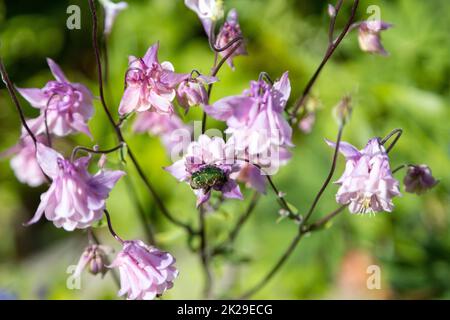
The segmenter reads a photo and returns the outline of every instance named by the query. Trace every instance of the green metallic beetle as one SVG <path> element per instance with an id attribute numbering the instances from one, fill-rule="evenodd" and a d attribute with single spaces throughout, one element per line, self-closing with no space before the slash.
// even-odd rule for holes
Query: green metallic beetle
<path id="1" fill-rule="evenodd" d="M 219 187 L 226 183 L 227 177 L 225 173 L 219 168 L 212 165 L 208 165 L 193 173 L 191 176 L 190 186 L 194 189 L 201 189 L 208 190 L 215 187 Z"/>

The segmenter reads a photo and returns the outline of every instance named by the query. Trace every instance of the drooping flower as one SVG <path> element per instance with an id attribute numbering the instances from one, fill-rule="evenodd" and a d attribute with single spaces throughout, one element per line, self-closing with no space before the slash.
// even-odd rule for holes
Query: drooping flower
<path id="1" fill-rule="evenodd" d="M 107 254 L 112 252 L 111 248 L 103 245 L 91 244 L 86 247 L 81 256 L 78 263 L 73 276 L 78 278 L 86 267 L 90 273 L 94 275 L 101 273 L 102 277 L 107 271 L 106 264 L 106 260 Z"/>
<path id="2" fill-rule="evenodd" d="M 212 77 L 201 75 L 195 78 L 190 77 L 182 82 L 180 84 L 177 89 L 177 100 L 181 107 L 188 111 L 190 107 L 198 105 L 204 105 L 208 103 L 208 94 L 205 85 L 213 83 L 217 81 L 217 77 Z"/>
<path id="3" fill-rule="evenodd" d="M 339 146 L 339 151 L 346 157 L 346 165 L 345 170 L 340 179 L 334 183 L 341 185 L 336 195 L 336 201 L 341 204 L 349 204 L 349 209 L 351 213 L 371 213 L 383 211 L 391 212 L 394 206 L 392 200 L 393 197 L 400 195 L 399 187 L 399 183 L 392 175 L 390 168 L 388 156 L 385 149 L 380 143 L 379 138 L 372 138 L 362 150 L 358 150 L 350 144 L 342 141 Z M 335 147 L 334 143 L 327 141 L 330 146 Z"/>
<path id="4" fill-rule="evenodd" d="M 388 55 L 388 52 L 384 48 L 381 42 L 381 32 L 388 29 L 392 27 L 392 25 L 388 23 L 384 22 L 380 20 L 372 20 L 370 21 L 364 21 L 359 24 L 359 28 L 358 37 L 359 45 L 362 51 L 384 55 Z"/>
<path id="5" fill-rule="evenodd" d="M 304 133 L 307 134 L 311 133 L 312 130 L 315 123 L 316 117 L 316 116 L 315 112 L 309 112 L 301 119 L 300 120 L 298 124 L 299 129 Z"/>
<path id="6" fill-rule="evenodd" d="M 211 38 L 215 23 L 219 20 L 224 16 L 223 0 L 185 0 L 185 5 L 196 13 L 201 21 L 205 31 L 209 38 Z"/>
<path id="7" fill-rule="evenodd" d="M 411 193 L 421 194 L 430 189 L 434 187 L 438 182 L 433 176 L 430 168 L 426 165 L 422 164 L 423 165 L 414 165 L 408 166 L 407 172 L 405 176 L 403 181 L 405 186 L 405 191 Z"/>
<path id="8" fill-rule="evenodd" d="M 185 149 L 190 142 L 192 129 L 191 127 L 183 123 L 181 119 L 175 114 L 168 115 L 150 111 L 146 111 L 138 114 L 133 126 L 133 130 L 136 132 L 147 132 L 151 135 L 155 136 L 159 136 L 168 153 L 169 154 L 181 152 Z"/>
<path id="9" fill-rule="evenodd" d="M 27 121 L 30 128 L 36 135 L 46 132 L 46 127 L 45 123 L 47 118 L 47 123 L 49 132 L 58 136 L 65 136 L 71 133 L 80 132 L 91 135 L 86 122 L 93 116 L 92 94 L 87 87 L 79 83 L 70 83 L 58 65 L 51 59 L 47 57 L 47 62 L 56 80 L 49 81 L 42 89 L 34 88 L 17 88 L 20 94 L 34 107 L 40 109 L 40 115 L 36 118 Z"/>
<path id="10" fill-rule="evenodd" d="M 119 13 L 127 8 L 128 8 L 128 3 L 123 1 L 116 3 L 113 2 L 109 0 L 99 0 L 102 5 L 104 9 L 104 33 L 105 35 L 109 35 L 111 33 L 114 22 L 116 18 Z"/>
<path id="11" fill-rule="evenodd" d="M 211 138 L 206 135 L 200 135 L 197 141 L 191 142 L 184 157 L 165 169 L 173 175 L 177 180 L 189 183 L 197 198 L 197 206 L 208 201 L 212 190 L 220 191 L 225 198 L 243 199 L 238 185 L 235 180 L 241 166 L 235 160 L 234 146 L 230 142 L 225 143 L 223 139 L 218 137 Z"/>
<path id="12" fill-rule="evenodd" d="M 222 27 L 217 37 L 216 42 L 216 46 L 220 48 L 224 47 L 232 40 L 242 35 L 241 29 L 238 20 L 238 15 L 236 9 L 231 9 L 228 14 L 227 18 Z M 247 52 L 244 43 L 241 43 L 239 47 L 235 50 L 227 60 L 228 64 L 234 71 L 233 58 L 240 55 L 247 55 Z M 236 44 L 220 52 L 220 56 L 224 57 L 229 54 Z"/>
<path id="13" fill-rule="evenodd" d="M 172 102 L 176 95 L 175 89 L 178 84 L 189 77 L 189 74 L 175 74 L 173 65 L 169 62 L 165 62 L 159 63 L 157 55 L 159 46 L 158 42 L 148 49 L 143 58 L 129 57 L 129 66 L 125 78 L 126 88 L 119 106 L 119 114 L 124 115 L 134 111 L 141 112 L 148 110 L 152 110 L 164 114 L 169 114 L 173 113 L 173 107 Z"/>
<path id="14" fill-rule="evenodd" d="M 13 155 L 10 161 L 10 165 L 14 172 L 17 178 L 21 183 L 25 183 L 32 187 L 36 187 L 46 182 L 46 178 L 39 165 L 36 158 L 36 147 L 31 137 L 23 134 L 19 141 L 19 143 L 4 152 L 0 157 Z M 38 142 L 45 144 L 47 142 L 43 134 L 36 136 Z"/>
<path id="15" fill-rule="evenodd" d="M 53 180 L 49 190 L 41 195 L 41 202 L 34 216 L 27 224 L 28 225 L 35 223 L 41 218 L 44 213 L 46 218 L 54 223 L 56 227 L 61 227 L 68 231 L 72 231 L 76 228 L 84 228 L 89 227 L 92 223 L 101 219 L 107 197 L 119 178 L 126 174 L 122 171 L 101 170 L 94 175 L 90 174 L 87 169 L 90 161 L 90 156 L 82 157 L 72 161 L 65 159 L 61 154 L 50 148 L 38 142 L 37 147 L 37 160 L 44 173 Z"/>
<path id="16" fill-rule="evenodd" d="M 122 251 L 119 253 L 109 268 L 119 268 L 121 288 L 117 295 L 121 296 L 127 294 L 127 299 L 149 300 L 153 299 L 157 296 L 161 295 L 168 289 L 172 288 L 174 279 L 178 276 L 178 270 L 174 267 L 175 259 L 171 254 L 161 251 L 154 247 L 148 246 L 140 240 L 133 240 L 131 241 L 124 241 Z"/>
<path id="17" fill-rule="evenodd" d="M 271 85 L 262 80 L 254 81 L 250 82 L 250 89 L 244 91 L 242 95 L 227 97 L 219 100 L 212 105 L 204 108 L 207 113 L 214 118 L 219 120 L 226 121 L 228 127 L 225 132 L 232 135 L 234 138 L 237 149 L 246 151 L 251 155 L 259 154 L 268 150 L 273 146 L 282 147 L 288 147 L 293 146 L 291 141 L 292 129 L 284 117 L 283 114 L 291 89 L 287 71 L 282 76 L 280 80 Z"/>

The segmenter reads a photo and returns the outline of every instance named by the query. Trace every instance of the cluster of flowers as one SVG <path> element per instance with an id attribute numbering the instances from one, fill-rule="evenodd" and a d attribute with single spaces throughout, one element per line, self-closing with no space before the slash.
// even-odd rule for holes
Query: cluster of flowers
<path id="1" fill-rule="evenodd" d="M 197 72 L 177 73 L 170 62 L 159 62 L 158 56 L 159 42 L 150 47 L 142 58 L 130 56 L 125 78 L 126 87 L 117 112 L 123 117 L 136 113 L 134 132 L 145 132 L 160 137 L 169 154 L 177 148 L 185 150 L 183 157 L 165 169 L 177 179 L 188 184 L 197 197 L 197 207 L 208 202 L 213 191 L 221 192 L 224 198 L 243 199 L 238 182 L 263 193 L 266 189 L 266 174 L 272 174 L 291 158 L 289 148 L 293 147 L 291 126 L 284 115 L 291 88 L 287 71 L 275 82 L 262 76 L 250 83 L 249 88 L 238 95 L 223 98 L 213 103 L 209 102 L 208 86 L 219 80 L 213 75 L 203 75 Z M 17 145 L 6 153 L 13 156 L 11 165 L 18 179 L 32 186 L 50 183 L 48 190 L 41 195 L 41 201 L 34 216 L 26 225 L 36 223 L 44 215 L 49 220 L 68 231 L 90 227 L 103 216 L 109 194 L 118 181 L 125 173 L 119 170 L 109 170 L 100 165 L 97 174 L 91 174 L 88 169 L 92 156 L 66 158 L 51 147 L 51 136 L 63 137 L 78 132 L 91 136 L 88 124 L 93 115 L 93 96 L 85 85 L 70 82 L 56 63 L 48 58 L 48 64 L 55 78 L 42 88 L 16 89 L 31 105 L 41 111 L 37 118 L 28 120 L 27 124 L 36 137 L 36 143 L 24 129 Z M 346 142 L 340 142 L 339 151 L 346 157 L 346 167 L 342 176 L 336 183 L 340 186 L 335 198 L 338 203 L 348 205 L 351 213 L 391 212 L 393 208 L 392 198 L 400 194 L 398 181 L 392 175 L 387 152 L 378 138 L 372 138 L 361 151 Z M 127 294 L 129 299 L 153 299 L 171 287 L 178 274 L 173 256 L 154 247 L 148 246 L 139 240 L 121 241 L 123 248 L 108 268 L 119 268 L 121 287 L 119 295 Z M 237 47 L 227 47 L 229 43 L 242 36 L 236 10 L 231 9 L 217 36 L 214 25 L 224 16 L 221 0 L 185 0 L 185 4 L 199 16 L 211 45 L 221 48 L 220 52 L 232 69 L 234 57 L 247 54 L 243 43 Z M 200 106 L 207 115 L 226 123 L 228 140 L 203 134 L 194 141 L 190 141 L 192 128 L 183 122 L 175 110 L 174 100 L 186 113 L 193 106 Z M 378 34 L 390 26 L 386 23 L 361 22 L 359 26 L 359 39 L 362 50 L 385 54 Z M 429 167 L 423 165 L 409 167 L 405 181 L 406 191 L 420 193 L 436 184 Z M 88 266 L 92 274 L 105 273 L 105 258 L 109 250 L 101 245 L 90 245 L 81 256 L 76 275 Z M 102 0 L 106 12 L 105 32 L 110 34 L 114 17 L 127 6 Z M 172 139 L 178 129 L 188 133 L 189 141 Z M 327 141 L 332 148 L 337 145 Z"/>

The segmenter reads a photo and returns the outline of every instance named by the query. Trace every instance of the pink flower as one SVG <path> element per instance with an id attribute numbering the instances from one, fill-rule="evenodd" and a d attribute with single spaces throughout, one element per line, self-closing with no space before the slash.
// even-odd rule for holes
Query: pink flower
<path id="1" fill-rule="evenodd" d="M 41 195 L 41 202 L 34 216 L 27 224 L 28 225 L 35 223 L 41 218 L 44 212 L 47 219 L 51 221 L 58 227 L 62 227 L 68 231 L 72 231 L 76 228 L 85 228 L 91 226 L 93 222 L 100 220 L 105 206 L 105 202 L 111 190 L 117 182 L 125 173 L 121 171 L 117 171 L 101 170 L 92 176 L 87 170 L 90 161 L 90 157 L 85 157 L 79 158 L 72 162 L 66 159 L 56 151 L 38 142 L 37 149 L 37 160 L 44 173 L 52 179 L 52 183 L 48 191 Z"/>
<path id="2" fill-rule="evenodd" d="M 122 1 L 117 3 L 115 3 L 109 0 L 99 0 L 102 5 L 104 9 L 104 33 L 105 35 L 109 35 L 111 33 L 114 22 L 114 21 L 119 13 L 127 8 L 128 8 L 128 6 L 127 2 Z"/>
<path id="3" fill-rule="evenodd" d="M 206 135 L 200 135 L 197 141 L 191 142 L 184 157 L 165 169 L 173 175 L 177 180 L 189 183 L 197 198 L 197 206 L 208 201 L 211 194 L 211 190 L 216 190 L 221 192 L 225 198 L 243 199 L 238 184 L 235 182 L 236 176 L 240 169 L 239 164 L 235 161 L 234 146 L 218 137 L 211 138 Z"/>
<path id="4" fill-rule="evenodd" d="M 350 144 L 345 142 L 340 143 L 339 150 L 346 158 L 346 165 L 345 170 L 341 178 L 335 182 L 341 186 L 336 195 L 336 201 L 341 204 L 349 204 L 349 209 L 351 213 L 371 213 L 383 211 L 391 212 L 394 206 L 392 200 L 393 197 L 400 195 L 399 186 L 399 182 L 392 176 L 389 163 L 389 159 L 384 147 L 380 143 L 379 138 L 372 138 L 367 144 L 363 150 L 358 150 Z M 330 146 L 335 147 L 334 143 L 327 141 Z"/>
<path id="5" fill-rule="evenodd" d="M 86 122 L 93 116 L 92 94 L 84 85 L 77 83 L 70 83 L 58 65 L 53 60 L 48 58 L 47 62 L 56 80 L 50 81 L 42 89 L 34 88 L 17 88 L 20 94 L 34 107 L 40 109 L 40 117 L 27 121 L 32 131 L 37 135 L 46 132 L 45 121 L 46 117 L 49 131 L 58 136 L 65 136 L 71 133 L 78 132 L 82 132 L 90 136 L 91 135 Z"/>
<path id="6" fill-rule="evenodd" d="M 178 270 L 174 267 L 175 260 L 173 256 L 167 252 L 163 252 L 156 248 L 148 246 L 140 240 L 124 241 L 122 251 L 118 253 L 110 268 L 114 267 L 119 268 L 120 274 L 121 289 L 118 293 L 119 296 L 126 294 L 128 299 L 150 300 L 162 294 L 168 289 L 172 288 L 174 279 L 178 276 Z"/>
<path id="7" fill-rule="evenodd" d="M 238 20 L 238 15 L 236 9 L 231 9 L 227 15 L 227 19 L 221 29 L 217 37 L 216 42 L 216 46 L 220 48 L 225 46 L 232 40 L 242 35 L 242 34 Z M 232 54 L 227 60 L 228 64 L 234 71 L 233 58 L 240 55 L 248 55 L 244 44 L 242 43 Z M 230 53 L 231 49 L 237 44 L 235 44 L 219 53 L 223 57 Z"/>
<path id="8" fill-rule="evenodd" d="M 191 135 L 191 128 L 183 123 L 181 119 L 175 114 L 170 115 L 162 114 L 151 111 L 146 111 L 138 114 L 133 126 L 133 130 L 136 132 L 147 132 L 151 135 L 155 136 L 159 136 L 167 151 L 170 154 L 184 150 L 184 149 L 190 141 Z"/>
<path id="9" fill-rule="evenodd" d="M 46 178 L 39 165 L 36 158 L 36 148 L 31 137 L 23 135 L 20 139 L 19 143 L 3 153 L 2 156 L 15 155 L 11 158 L 10 165 L 20 183 L 25 183 L 32 187 L 36 187 L 46 182 Z M 46 139 L 43 135 L 35 136 L 39 142 L 45 144 Z"/>
<path id="10" fill-rule="evenodd" d="M 284 117 L 283 114 L 291 89 L 287 71 L 282 76 L 280 80 L 271 85 L 262 80 L 251 82 L 250 89 L 244 91 L 242 95 L 227 97 L 219 100 L 211 106 L 205 106 L 205 111 L 214 118 L 219 120 L 226 121 L 228 127 L 225 132 L 229 134 L 233 135 L 237 149 L 246 151 L 251 155 L 266 152 L 274 146 L 279 147 L 286 147 L 293 146 L 291 141 L 292 129 Z"/>
<path id="11" fill-rule="evenodd" d="M 73 275 L 75 277 L 79 277 L 84 269 L 87 268 L 91 274 L 95 275 L 99 273 L 103 276 L 107 271 L 106 264 L 106 258 L 107 254 L 113 250 L 111 248 L 103 245 L 92 244 L 87 246 L 83 252 L 80 258 L 75 271 Z"/>
<path id="12" fill-rule="evenodd" d="M 208 94 L 205 85 L 213 83 L 217 81 L 217 78 L 200 75 L 195 78 L 191 78 L 191 77 L 180 83 L 177 90 L 177 99 L 181 107 L 188 111 L 190 107 L 197 105 L 201 105 L 202 106 L 208 103 Z"/>
<path id="13" fill-rule="evenodd" d="M 383 55 L 388 55 L 381 42 L 380 32 L 388 29 L 392 27 L 392 25 L 388 23 L 378 20 L 372 21 L 364 21 L 360 23 L 359 28 L 358 39 L 361 50 L 367 52 L 371 53 L 375 53 Z"/>
<path id="14" fill-rule="evenodd" d="M 422 164 L 423 165 L 414 165 L 408 166 L 407 174 L 405 176 L 403 181 L 405 186 L 405 191 L 411 193 L 421 194 L 430 189 L 434 187 L 438 182 L 433 176 L 430 168 L 426 165 Z"/>
<path id="15" fill-rule="evenodd" d="M 312 133 L 311 132 L 314 126 L 316 118 L 315 112 L 309 112 L 300 120 L 298 126 L 301 131 L 306 134 Z"/>
<path id="16" fill-rule="evenodd" d="M 185 5 L 196 13 L 201 21 L 205 31 L 209 38 L 211 38 L 215 23 L 222 18 L 224 14 L 223 5 L 223 0 L 185 0 Z"/>
<path id="17" fill-rule="evenodd" d="M 156 43 L 148 49 L 143 58 L 129 57 L 129 66 L 125 78 L 126 88 L 119 106 L 119 113 L 122 115 L 130 113 L 134 111 L 139 112 L 145 111 L 150 109 L 163 114 L 171 114 L 173 110 L 172 102 L 176 96 L 175 87 L 181 82 L 190 76 L 187 74 L 178 74 L 174 73 L 174 66 L 169 62 L 164 62 L 160 64 L 157 57 L 159 43 Z"/>

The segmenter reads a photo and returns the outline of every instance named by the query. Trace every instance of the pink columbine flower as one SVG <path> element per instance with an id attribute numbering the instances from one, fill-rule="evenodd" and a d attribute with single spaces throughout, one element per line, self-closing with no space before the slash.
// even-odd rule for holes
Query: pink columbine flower
<path id="1" fill-rule="evenodd" d="M 122 115 L 130 113 L 134 111 L 141 112 L 148 110 L 152 110 L 164 114 L 169 114 L 173 113 L 173 107 L 172 102 L 176 96 L 175 87 L 181 82 L 189 77 L 189 74 L 178 74 L 174 73 L 174 66 L 169 62 L 165 62 L 159 63 L 157 55 L 159 46 L 158 42 L 148 49 L 143 58 L 129 57 L 129 66 L 125 78 L 126 88 L 119 106 L 119 113 Z"/>
<path id="2" fill-rule="evenodd" d="M 167 252 L 163 252 L 156 248 L 148 246 L 140 240 L 133 240 L 131 241 L 124 241 L 122 251 L 118 253 L 110 268 L 114 267 L 119 268 L 120 274 L 121 289 L 118 293 L 119 296 L 126 294 L 128 299 L 150 300 L 162 294 L 168 289 L 172 288 L 174 279 L 178 276 L 178 271 L 175 267 L 175 258 Z"/>
<path id="3" fill-rule="evenodd" d="M 80 258 L 74 273 L 73 276 L 78 278 L 86 267 L 90 273 L 94 275 L 101 273 L 102 277 L 107 271 L 106 264 L 106 260 L 107 254 L 112 252 L 111 248 L 103 245 L 91 244 L 85 248 Z"/>
<path id="4" fill-rule="evenodd" d="M 218 137 L 211 138 L 206 135 L 200 135 L 197 141 L 191 142 L 184 157 L 165 169 L 173 175 L 177 180 L 189 183 L 197 198 L 197 206 L 201 205 L 209 200 L 212 190 L 216 190 L 221 192 L 225 198 L 243 199 L 239 186 L 235 181 L 237 175 L 240 169 L 240 165 L 235 160 L 234 145 L 228 142 L 226 144 L 223 139 Z"/>
<path id="5" fill-rule="evenodd" d="M 190 107 L 198 105 L 202 106 L 208 103 L 209 98 L 205 86 L 209 84 L 213 83 L 217 81 L 217 77 L 212 77 L 201 75 L 195 78 L 190 77 L 182 82 L 180 84 L 177 89 L 177 100 L 181 107 L 188 111 Z"/>
<path id="6" fill-rule="evenodd" d="M 358 39 L 361 50 L 367 52 L 371 53 L 375 53 L 383 55 L 388 55 L 388 52 L 384 48 L 381 42 L 381 32 L 388 29 L 392 27 L 392 25 L 388 23 L 384 22 L 380 20 L 373 20 L 371 21 L 364 21 L 359 24 L 359 28 Z"/>
<path id="7" fill-rule="evenodd" d="M 439 182 L 433 177 L 431 169 L 427 165 L 421 164 L 423 165 L 414 165 L 408 166 L 408 169 L 403 181 L 405 186 L 405 192 L 420 194 L 419 195 L 432 188 Z"/>
<path id="8" fill-rule="evenodd" d="M 76 228 L 84 228 L 89 227 L 92 223 L 101 219 L 103 211 L 105 207 L 105 202 L 111 190 L 117 182 L 125 173 L 122 171 L 101 170 L 92 176 L 87 170 L 90 161 L 90 157 L 84 157 L 76 159 L 72 162 L 66 159 L 60 154 L 54 150 L 38 142 L 37 147 L 37 160 L 44 173 L 53 180 L 49 190 L 41 195 L 41 202 L 34 216 L 27 224 L 28 225 L 35 223 L 41 218 L 44 212 L 47 219 L 51 221 L 58 227 L 62 227 L 68 231 L 72 231 Z"/>
<path id="9" fill-rule="evenodd" d="M 136 132 L 147 132 L 151 135 L 155 136 L 159 136 L 169 155 L 170 154 L 180 152 L 184 150 L 190 142 L 192 129 L 191 127 L 183 123 L 181 119 L 175 114 L 168 115 L 159 113 L 152 111 L 146 111 L 138 114 L 133 126 L 133 130 Z"/>
<path id="10" fill-rule="evenodd" d="M 185 5 L 196 13 L 201 21 L 208 38 L 212 39 L 211 38 L 215 23 L 219 20 L 224 16 L 223 4 L 223 0 L 185 0 Z"/>
<path id="11" fill-rule="evenodd" d="M 236 9 L 231 9 L 227 15 L 227 19 L 223 25 L 217 37 L 216 42 L 217 47 L 221 48 L 228 44 L 232 40 L 242 35 L 242 34 L 238 20 L 238 15 Z M 234 71 L 233 58 L 240 55 L 248 55 L 244 44 L 242 42 L 239 47 L 235 50 L 227 60 L 228 64 Z M 232 49 L 236 44 L 235 44 L 219 53 L 223 57 L 229 54 Z"/>
<path id="12" fill-rule="evenodd" d="M 211 106 L 205 106 L 205 111 L 214 118 L 219 120 L 226 121 L 228 127 L 225 132 L 229 134 L 233 135 L 237 149 L 246 151 L 251 155 L 267 152 L 272 146 L 283 147 L 288 147 L 293 146 L 291 141 L 292 129 L 284 117 L 283 114 L 291 89 L 287 71 L 282 76 L 280 80 L 271 85 L 262 80 L 250 82 L 250 89 L 244 91 L 242 95 L 227 97 L 219 100 Z"/>
<path id="13" fill-rule="evenodd" d="M 47 61 L 51 71 L 56 80 L 49 81 L 42 89 L 34 88 L 17 88 L 20 94 L 34 107 L 40 109 L 40 115 L 36 118 L 27 121 L 30 128 L 36 135 L 46 132 L 45 120 L 47 119 L 47 123 L 49 132 L 58 136 L 65 136 L 71 133 L 78 132 L 82 132 L 90 136 L 91 135 L 88 127 L 87 122 L 93 115 L 92 94 L 86 86 L 78 83 L 71 83 L 66 77 L 61 69 L 52 59 L 48 58 Z"/>
<path id="14" fill-rule="evenodd" d="M 125 10 L 128 6 L 127 2 L 122 1 L 117 3 L 115 3 L 109 0 L 99 0 L 102 5 L 104 9 L 104 33 L 105 35 L 109 35 L 111 33 L 114 22 L 117 16 L 121 11 Z"/>
<path id="15" fill-rule="evenodd" d="M 36 147 L 31 137 L 23 134 L 19 141 L 20 142 L 0 155 L 0 157 L 13 155 L 10 161 L 10 165 L 19 181 L 32 187 L 36 187 L 46 182 L 46 178 L 39 165 L 36 158 Z M 46 143 L 46 139 L 44 135 L 35 136 L 39 142 L 44 144 Z"/>
<path id="16" fill-rule="evenodd" d="M 400 195 L 399 187 L 399 183 L 392 175 L 390 168 L 388 156 L 385 149 L 380 143 L 379 138 L 374 138 L 369 140 L 366 146 L 360 151 L 350 144 L 342 141 L 339 146 L 339 151 L 346 157 L 346 165 L 345 170 L 341 178 L 336 182 L 340 187 L 336 195 L 336 201 L 341 204 L 349 204 L 349 209 L 351 213 L 371 213 L 383 211 L 391 212 L 394 206 L 392 200 L 393 197 Z M 330 146 L 335 147 L 334 143 L 327 141 Z"/>

